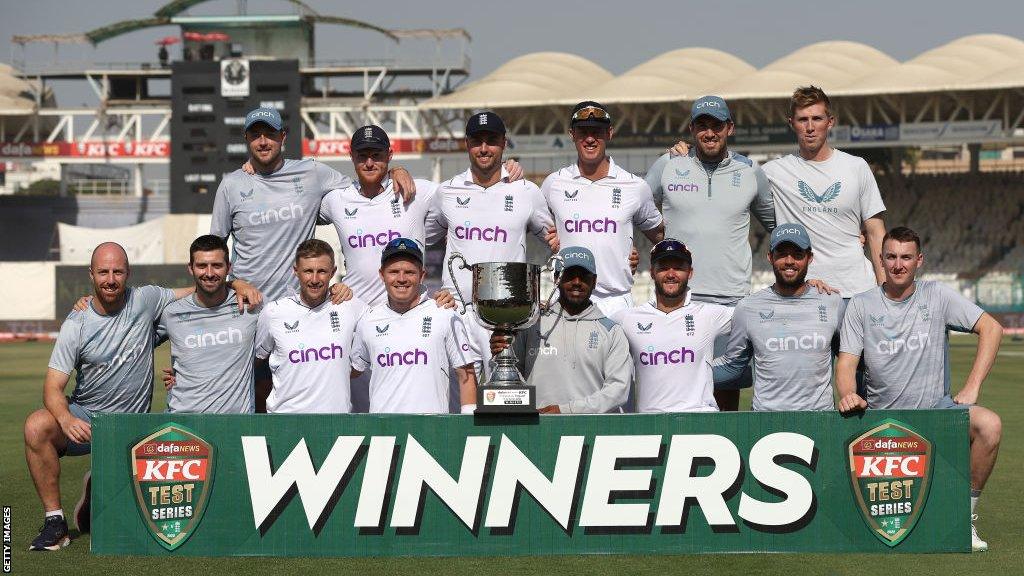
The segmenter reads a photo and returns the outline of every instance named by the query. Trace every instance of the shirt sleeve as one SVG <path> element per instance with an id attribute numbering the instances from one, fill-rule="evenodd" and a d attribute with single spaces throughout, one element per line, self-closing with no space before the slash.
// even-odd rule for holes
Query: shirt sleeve
<path id="1" fill-rule="evenodd" d="M 647 172 L 645 179 L 652 193 L 653 201 L 658 205 L 662 204 L 663 198 L 662 177 L 665 168 L 670 158 L 667 152 L 657 159 Z"/>
<path id="2" fill-rule="evenodd" d="M 861 299 L 855 298 L 850 300 L 846 308 L 843 318 L 842 326 L 840 332 L 840 351 L 858 356 L 862 356 L 864 349 L 864 328 L 862 303 Z"/>
<path id="3" fill-rule="evenodd" d="M 229 178 L 223 178 L 217 190 L 211 216 L 211 223 L 210 234 L 218 236 L 225 239 L 232 234 L 232 223 L 233 219 L 232 210 L 228 196 Z"/>
<path id="4" fill-rule="evenodd" d="M 369 355 L 365 341 L 362 334 L 363 323 L 364 319 L 361 319 L 357 325 L 353 336 L 353 340 L 350 358 L 352 368 L 360 372 L 365 372 L 370 365 Z"/>
<path id="5" fill-rule="evenodd" d="M 757 191 L 753 201 L 750 206 L 751 211 L 755 218 L 759 221 L 766 231 L 770 232 L 776 227 L 776 219 L 774 203 L 774 197 L 771 185 L 767 176 L 760 167 L 755 165 L 753 169 L 757 188 Z"/>
<path id="6" fill-rule="evenodd" d="M 77 366 L 81 343 L 81 324 L 84 312 L 71 312 L 61 326 L 49 361 L 48 367 L 69 375 Z"/>
<path id="7" fill-rule="evenodd" d="M 861 214 L 861 220 L 865 221 L 885 211 L 886 209 L 881 197 L 877 182 L 866 161 L 861 159 L 859 162 L 859 169 L 861 185 L 860 190 Z"/>
<path id="8" fill-rule="evenodd" d="M 138 291 L 136 297 L 141 299 L 142 309 L 150 312 L 152 321 L 155 322 L 159 319 L 165 307 L 175 300 L 175 294 L 173 290 L 156 286 L 148 285 L 134 289 Z"/>
<path id="9" fill-rule="evenodd" d="M 546 244 L 546 235 L 549 228 L 554 226 L 554 221 L 551 215 L 548 205 L 539 188 L 531 183 L 529 185 L 533 205 L 527 228 L 531 232 L 540 240 Z"/>
<path id="10" fill-rule="evenodd" d="M 658 210 L 652 194 L 651 189 L 647 183 L 643 183 L 640 187 L 641 200 L 639 205 L 633 216 L 633 223 L 642 231 L 650 230 L 655 228 L 663 223 L 663 216 Z"/>
<path id="11" fill-rule="evenodd" d="M 316 176 L 320 186 L 320 193 L 323 197 L 332 190 L 346 188 L 352 184 L 352 180 L 324 163 L 314 161 L 314 168 Z"/>
<path id="12" fill-rule="evenodd" d="M 336 202 L 341 202 L 340 191 L 338 190 L 332 190 L 322 198 L 320 205 L 317 224 L 330 224 L 334 222 L 332 205 Z"/>
<path id="13" fill-rule="evenodd" d="M 467 330 L 461 318 L 455 314 L 451 314 L 451 326 L 445 338 L 445 346 L 449 361 L 451 366 L 455 368 L 464 367 L 481 361 L 480 355 L 476 353 L 471 345 Z"/>
<path id="14" fill-rule="evenodd" d="M 567 404 L 560 405 L 559 409 L 564 413 L 606 413 L 626 403 L 633 374 L 633 365 L 628 342 L 621 327 L 616 325 L 609 331 L 609 344 L 604 362 L 603 371 L 604 383 L 598 390 L 587 396 L 570 400 Z"/>
<path id="15" fill-rule="evenodd" d="M 168 328 L 170 320 L 170 315 L 165 308 L 161 313 L 156 325 L 156 345 L 159 345 L 166 341 L 169 335 Z"/>
<path id="16" fill-rule="evenodd" d="M 734 313 L 734 308 L 718 305 L 719 310 L 716 318 L 715 329 L 717 335 L 727 334 L 730 333 L 732 326 L 732 320 Z"/>
<path id="17" fill-rule="evenodd" d="M 936 285 L 944 302 L 944 321 L 949 329 L 958 332 L 971 332 L 984 312 L 981 308 L 945 284 L 937 283 Z"/>
<path id="18" fill-rule="evenodd" d="M 742 308 L 737 307 L 733 314 L 732 327 L 725 353 L 712 361 L 713 380 L 717 383 L 730 381 L 740 376 L 750 361 L 753 352 Z"/>
<path id="19" fill-rule="evenodd" d="M 448 223 L 443 212 L 443 205 L 444 195 L 439 186 L 434 192 L 430 199 L 425 220 L 425 242 L 429 245 L 437 243 L 446 236 L 448 228 Z"/>
<path id="20" fill-rule="evenodd" d="M 271 310 L 272 306 L 266 306 L 260 314 L 257 320 L 255 343 L 256 347 L 255 354 L 258 359 L 265 360 L 270 356 L 274 348 L 274 339 L 271 330 L 272 317 Z"/>

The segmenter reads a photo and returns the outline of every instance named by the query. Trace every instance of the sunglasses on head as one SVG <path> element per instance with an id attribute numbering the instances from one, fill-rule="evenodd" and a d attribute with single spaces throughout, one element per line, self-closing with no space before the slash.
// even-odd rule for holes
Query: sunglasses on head
<path id="1" fill-rule="evenodd" d="M 586 120 L 592 118 L 600 120 L 606 120 L 611 121 L 611 116 L 608 111 L 602 108 L 594 106 L 587 106 L 573 113 L 572 120 L 576 121 Z"/>

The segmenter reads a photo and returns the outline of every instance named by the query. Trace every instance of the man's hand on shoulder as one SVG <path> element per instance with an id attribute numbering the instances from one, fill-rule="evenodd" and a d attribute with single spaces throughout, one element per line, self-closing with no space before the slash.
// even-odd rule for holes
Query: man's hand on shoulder
<path id="1" fill-rule="evenodd" d="M 416 188 L 414 180 L 409 172 L 404 168 L 399 166 L 390 170 L 390 174 L 396 194 L 401 194 L 404 203 L 408 203 L 414 200 L 416 192 Z"/>
<path id="2" fill-rule="evenodd" d="M 231 288 L 235 291 L 238 308 L 240 312 L 244 312 L 247 306 L 250 311 L 258 307 L 262 302 L 262 294 L 251 284 L 246 281 L 235 278 L 230 283 Z"/>
<path id="3" fill-rule="evenodd" d="M 522 166 L 516 159 L 509 159 L 505 161 L 504 166 L 509 175 L 505 178 L 507 182 L 514 182 L 522 179 L 524 174 Z"/>
<path id="4" fill-rule="evenodd" d="M 89 308 L 91 300 L 93 299 L 93 295 L 86 295 L 77 300 L 73 307 L 73 311 L 83 312 Z"/>
<path id="5" fill-rule="evenodd" d="M 256 174 L 250 160 L 247 160 L 240 168 L 247 174 L 252 175 Z"/>
<path id="6" fill-rule="evenodd" d="M 456 308 L 456 302 L 454 296 L 446 289 L 441 289 L 434 293 L 433 297 L 436 303 L 439 308 L 450 309 Z"/>
<path id="7" fill-rule="evenodd" d="M 332 304 L 341 304 L 341 303 L 352 299 L 353 293 L 350 287 L 343 283 L 337 283 L 331 285 L 329 290 L 330 294 L 330 299 Z"/>
<path id="8" fill-rule="evenodd" d="M 817 289 L 818 293 L 825 294 L 838 294 L 841 292 L 837 289 L 833 288 L 821 279 L 807 279 L 807 284 Z"/>

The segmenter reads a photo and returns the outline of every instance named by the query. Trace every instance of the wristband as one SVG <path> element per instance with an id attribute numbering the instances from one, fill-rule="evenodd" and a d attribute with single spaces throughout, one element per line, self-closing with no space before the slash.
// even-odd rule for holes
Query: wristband
<path id="1" fill-rule="evenodd" d="M 474 414 L 476 408 L 476 404 L 465 404 L 467 405 L 462 405 L 461 410 L 461 414 Z"/>

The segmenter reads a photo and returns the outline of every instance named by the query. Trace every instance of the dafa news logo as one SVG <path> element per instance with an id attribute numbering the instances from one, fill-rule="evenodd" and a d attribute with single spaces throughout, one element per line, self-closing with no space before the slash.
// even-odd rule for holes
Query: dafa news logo
<path id="1" fill-rule="evenodd" d="M 932 443 L 905 424 L 893 419 L 885 419 L 880 424 L 848 442 L 848 454 L 852 486 L 858 506 L 868 527 L 877 538 L 890 547 L 896 546 L 907 537 L 919 519 L 927 498 L 932 468 Z"/>
<path id="2" fill-rule="evenodd" d="M 186 427 L 171 422 L 135 443 L 130 453 L 133 482 L 138 507 L 144 523 L 160 545 L 172 551 L 184 544 L 195 530 L 201 520 L 212 488 L 215 466 L 215 448 Z"/>

